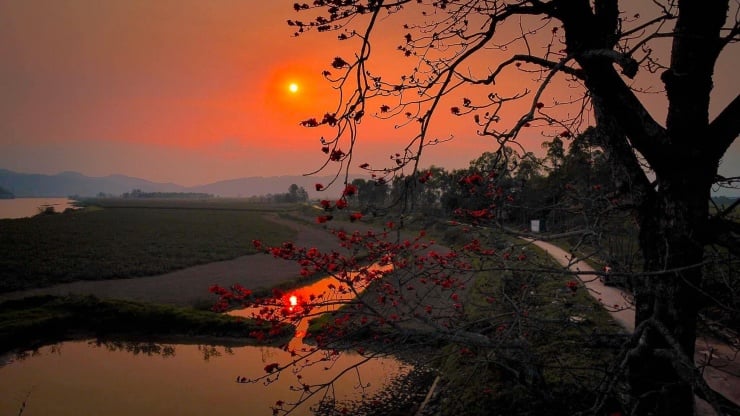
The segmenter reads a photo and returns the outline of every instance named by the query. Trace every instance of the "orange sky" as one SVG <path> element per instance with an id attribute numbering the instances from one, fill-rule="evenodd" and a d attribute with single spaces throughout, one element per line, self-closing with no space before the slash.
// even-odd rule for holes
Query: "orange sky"
<path id="1" fill-rule="evenodd" d="M 319 117 L 336 106 L 336 96 L 320 75 L 335 56 L 351 56 L 351 46 L 338 42 L 333 34 L 312 33 L 295 39 L 285 20 L 296 17 L 291 1 L 211 0 L 10 0 L 0 1 L 0 167 L 22 172 L 49 173 L 72 170 L 97 177 L 115 173 L 191 185 L 244 176 L 296 175 L 311 171 L 323 162 L 318 139 L 323 132 L 300 127 L 297 122 L 309 117 Z M 453 118 L 444 110 L 433 126 L 434 137 L 456 136 L 454 141 L 430 150 L 421 164 L 460 168 L 492 145 L 476 135 L 470 119 Z M 415 131 L 393 129 L 393 123 L 368 119 L 363 124 L 356 162 L 382 167 Z M 394 47 L 403 42 L 401 29 L 395 29 L 377 41 L 378 70 L 389 64 L 392 69 L 404 62 Z M 721 63 L 719 76 L 729 76 L 738 62 L 737 52 Z M 716 103 L 728 102 L 737 92 L 737 83 L 730 82 Z M 740 151 L 736 144 L 724 164 L 739 167 Z M 540 151 L 537 131 L 522 138 L 534 151 Z M 297 82 L 301 89 L 293 95 L 287 90 L 290 82 Z M 654 97 L 656 114 L 660 116 L 660 97 Z M 396 25 L 392 19 L 383 23 Z"/>

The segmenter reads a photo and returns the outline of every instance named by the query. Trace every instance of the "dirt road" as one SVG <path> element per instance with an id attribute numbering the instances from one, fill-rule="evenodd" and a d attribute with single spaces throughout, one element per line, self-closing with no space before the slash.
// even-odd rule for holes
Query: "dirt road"
<path id="1" fill-rule="evenodd" d="M 710 387 L 736 404 L 740 406 L 740 354 L 736 348 L 713 339 L 699 338 L 696 343 L 695 363 L 702 368 L 705 380 Z M 635 313 L 631 303 L 630 295 L 617 288 L 604 285 L 595 275 L 586 274 L 578 277 L 591 295 L 607 309 L 616 321 L 630 333 L 634 330 Z M 594 272 L 593 268 L 583 261 L 573 262 L 569 253 L 557 246 L 543 241 L 526 239 L 533 244 L 543 249 L 560 264 L 574 271 Z M 700 415 L 714 415 L 707 403 L 698 403 Z"/>

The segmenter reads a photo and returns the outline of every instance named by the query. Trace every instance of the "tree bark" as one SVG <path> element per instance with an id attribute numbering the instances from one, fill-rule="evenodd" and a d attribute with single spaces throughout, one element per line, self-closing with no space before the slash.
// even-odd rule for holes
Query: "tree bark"
<path id="1" fill-rule="evenodd" d="M 628 366 L 628 382 L 636 400 L 634 414 L 641 415 L 692 415 L 694 406 L 691 378 L 693 368 L 684 368 L 680 361 L 693 363 L 697 315 L 700 304 L 700 296 L 696 288 L 701 285 L 702 275 L 700 264 L 703 258 L 703 245 L 699 239 L 700 228 L 708 213 L 708 189 L 704 192 L 694 189 L 672 191 L 660 191 L 642 206 L 640 214 L 640 243 L 645 261 L 644 270 L 649 271 L 681 270 L 642 278 L 635 283 L 636 326 L 649 320 L 657 324 L 648 326 Z M 662 325 L 670 334 L 670 339 L 660 332 L 657 325 Z"/>
<path id="2" fill-rule="evenodd" d="M 714 64 L 721 48 L 720 29 L 726 17 L 727 1 L 721 1 L 710 4 L 679 0 L 679 17 L 676 24 L 670 67 L 662 76 L 670 104 L 665 129 L 654 121 L 615 69 L 615 63 L 589 51 L 613 49 L 615 37 L 614 0 L 601 0 L 592 11 L 586 1 L 556 1 L 556 15 L 564 24 L 568 53 L 574 56 L 583 70 L 585 84 L 592 96 L 598 124 L 605 132 L 603 146 L 624 173 L 617 179 L 630 185 L 633 201 L 639 208 L 637 213 L 645 271 L 659 273 L 633 281 L 636 309 L 635 328 L 647 322 L 639 344 L 631 353 L 627 377 L 634 401 L 631 413 L 638 415 L 694 415 L 693 370 L 685 363 L 693 363 L 697 316 L 701 301 L 697 288 L 701 287 L 704 250 L 711 185 L 716 175 L 720 155 L 713 150 L 716 138 L 709 137 L 708 110 Z M 655 173 L 657 187 L 652 187 L 644 176 L 635 156 L 634 149 L 642 153 Z"/>

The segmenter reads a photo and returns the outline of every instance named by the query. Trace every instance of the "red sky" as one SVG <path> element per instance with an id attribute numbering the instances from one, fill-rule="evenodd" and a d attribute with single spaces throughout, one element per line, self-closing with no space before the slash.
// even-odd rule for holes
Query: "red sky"
<path id="1" fill-rule="evenodd" d="M 293 1 L 210 0 L 6 0 L 0 2 L 0 167 L 22 172 L 49 173 L 72 170 L 96 177 L 116 173 L 188 185 L 246 176 L 294 175 L 309 172 L 323 163 L 318 137 L 325 132 L 299 127 L 298 122 L 309 117 L 319 117 L 336 106 L 336 96 L 319 74 L 338 56 L 351 56 L 351 46 L 337 41 L 335 34 L 310 33 L 295 39 L 285 20 L 298 17 L 292 8 Z M 455 136 L 454 141 L 431 149 L 421 164 L 461 168 L 483 151 L 493 148 L 487 140 L 476 136 L 471 121 L 443 114 L 433 125 L 434 137 Z M 415 131 L 393 129 L 393 122 L 364 121 L 355 161 L 382 167 Z M 714 113 L 737 94 L 737 83 L 730 78 L 739 61 L 736 45 L 719 66 Z M 376 69 L 393 69 L 403 61 L 394 47 L 402 43 L 402 29 L 394 29 L 378 40 Z M 735 144 L 722 169 L 735 176 L 740 165 L 740 149 Z M 534 132 L 522 139 L 535 151 L 540 151 L 540 135 Z M 661 96 L 650 97 L 656 117 L 661 120 Z M 291 81 L 301 85 L 296 95 L 286 89 Z M 399 26 L 391 18 L 383 24 Z"/>

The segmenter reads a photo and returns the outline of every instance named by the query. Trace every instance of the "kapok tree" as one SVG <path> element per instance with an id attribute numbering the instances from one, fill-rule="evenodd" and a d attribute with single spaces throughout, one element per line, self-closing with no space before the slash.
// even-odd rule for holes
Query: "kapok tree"
<path id="1" fill-rule="evenodd" d="M 740 226 L 724 217 L 731 210 L 709 211 L 711 187 L 732 185 L 737 179 L 718 176 L 720 161 L 740 131 L 740 96 L 736 96 L 710 120 L 710 106 L 715 80 L 714 71 L 721 54 L 729 52 L 740 36 L 736 5 L 727 0 L 630 2 L 614 0 L 316 0 L 311 4 L 295 4 L 295 9 L 308 18 L 288 20 L 298 34 L 312 30 L 335 33 L 341 41 L 357 42 L 354 57 L 335 57 L 324 75 L 343 95 L 337 110 L 301 122 L 308 127 L 330 126 L 337 134 L 321 140 L 328 163 L 336 162 L 348 170 L 356 141 L 361 139 L 361 121 L 371 116 L 396 120 L 395 125 L 415 129 L 405 148 L 394 150 L 391 166 L 376 168 L 363 164 L 380 182 L 399 172 L 416 174 L 424 150 L 445 140 L 433 137 L 431 127 L 434 119 L 446 116 L 469 117 L 478 135 L 491 138 L 492 149 L 505 157 L 504 148 L 522 148 L 534 136 L 570 139 L 590 125 L 597 126 L 600 147 L 611 164 L 619 208 L 632 210 L 639 228 L 643 272 L 633 278 L 636 318 L 634 335 L 623 358 L 633 414 L 689 415 L 694 413 L 694 393 L 716 404 L 720 400 L 702 380 L 694 364 L 698 312 L 705 295 L 702 291 L 706 247 L 717 243 L 734 256 L 740 253 L 737 236 Z M 398 36 L 398 51 L 408 59 L 407 72 L 387 75 L 374 71 L 372 46 L 394 33 Z M 656 121 L 644 101 L 657 91 L 664 99 L 665 121 Z M 719 89 L 738 88 L 730 81 Z M 469 338 L 471 345 L 482 340 Z"/>

